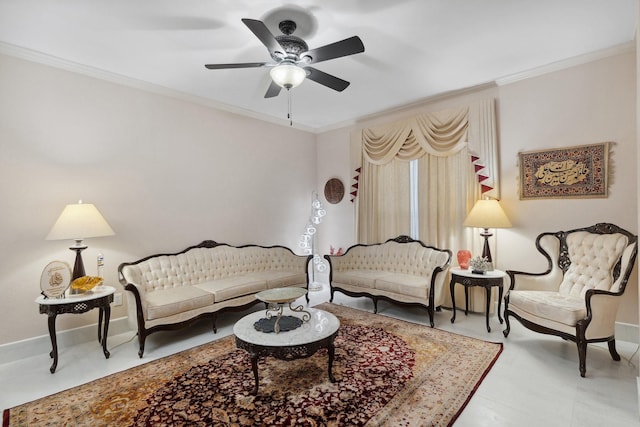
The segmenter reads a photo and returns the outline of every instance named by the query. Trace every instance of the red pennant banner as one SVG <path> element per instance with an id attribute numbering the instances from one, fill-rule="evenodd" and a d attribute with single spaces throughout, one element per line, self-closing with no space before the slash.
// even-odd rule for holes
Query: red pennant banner
<path id="1" fill-rule="evenodd" d="M 476 174 L 478 182 L 481 184 L 481 193 L 483 194 L 492 190 L 494 190 L 492 186 L 482 183 L 490 178 L 490 177 L 487 173 L 485 165 L 482 162 L 479 156 L 471 154 L 471 161 L 474 167 L 474 170 Z"/>
<path id="2" fill-rule="evenodd" d="M 351 194 L 351 202 L 355 202 L 354 201 L 357 196 L 358 188 L 358 183 L 361 170 L 360 166 L 359 168 L 355 169 L 356 174 L 353 178 L 354 182 L 351 186 L 353 190 L 350 194 Z"/>

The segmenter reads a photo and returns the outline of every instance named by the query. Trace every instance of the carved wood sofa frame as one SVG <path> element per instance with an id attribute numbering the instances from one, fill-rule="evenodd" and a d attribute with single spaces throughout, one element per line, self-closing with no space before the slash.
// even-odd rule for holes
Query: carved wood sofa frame
<path id="1" fill-rule="evenodd" d="M 389 239 L 385 243 L 367 244 L 357 244 L 350 247 L 341 255 L 325 255 L 324 258 L 330 263 L 330 274 L 329 278 L 330 290 L 330 302 L 333 302 L 334 295 L 336 291 L 352 297 L 368 297 L 373 301 L 374 307 L 374 313 L 377 313 L 379 300 L 384 300 L 396 304 L 411 306 L 417 306 L 426 308 L 429 316 L 430 326 L 434 328 L 434 309 L 440 310 L 440 306 L 434 307 L 436 303 L 435 299 L 436 287 L 441 287 L 440 292 L 444 292 L 444 286 L 446 278 L 446 272 L 451 262 L 452 252 L 448 249 L 441 249 L 427 245 L 419 240 L 415 240 L 408 236 L 402 235 L 395 238 Z M 352 252 L 360 248 L 364 249 L 378 247 L 389 243 L 393 242 L 401 244 L 408 244 L 415 243 L 438 254 L 444 261 L 430 271 L 430 280 L 428 284 L 429 294 L 421 299 L 408 297 L 405 301 L 389 296 L 386 292 L 364 287 L 360 290 L 348 289 L 334 282 L 334 266 L 339 258 L 345 258 L 350 256 Z"/>
<path id="2" fill-rule="evenodd" d="M 306 290 L 309 286 L 308 266 L 313 256 L 298 256 L 291 249 L 281 245 L 263 246 L 250 244 L 239 246 L 235 246 L 210 240 L 206 240 L 197 245 L 191 246 L 179 252 L 173 253 L 163 253 L 150 255 L 133 262 L 126 262 L 119 265 L 118 270 L 118 277 L 125 290 L 132 293 L 135 303 L 135 312 L 139 345 L 138 355 L 142 359 L 144 351 L 146 338 L 153 333 L 160 331 L 170 331 L 182 329 L 207 318 L 211 321 L 213 332 L 217 333 L 216 321 L 219 313 L 235 311 L 243 311 L 262 301 L 255 298 L 255 293 L 232 299 L 221 306 L 187 319 L 179 322 L 157 324 L 151 327 L 146 327 L 140 292 L 136 286 L 127 282 L 121 271 L 128 266 L 133 266 L 157 257 L 181 255 L 198 248 L 215 248 L 224 246 L 237 249 L 252 248 L 274 249 L 279 248 L 287 251 L 293 256 L 304 259 L 306 274 Z M 307 293 L 306 298 L 308 304 L 309 298 Z M 131 309 L 129 308 L 129 316 L 131 316 Z"/>

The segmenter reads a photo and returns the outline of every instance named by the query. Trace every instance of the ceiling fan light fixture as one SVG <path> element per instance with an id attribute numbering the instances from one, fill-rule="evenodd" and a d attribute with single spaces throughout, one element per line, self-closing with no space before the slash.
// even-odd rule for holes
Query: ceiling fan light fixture
<path id="1" fill-rule="evenodd" d="M 306 71 L 302 68 L 294 64 L 289 63 L 285 63 L 273 67 L 270 71 L 270 75 L 273 81 L 282 88 L 290 89 L 298 86 L 306 79 Z"/>

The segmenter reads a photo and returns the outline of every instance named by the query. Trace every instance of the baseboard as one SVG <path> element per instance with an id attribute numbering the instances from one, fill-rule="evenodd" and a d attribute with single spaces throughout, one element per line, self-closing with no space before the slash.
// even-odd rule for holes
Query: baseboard
<path id="1" fill-rule="evenodd" d="M 50 336 L 48 334 L 16 342 L 0 345 L 0 364 L 3 364 L 30 357 L 39 354 L 47 354 L 52 350 Z M 97 323 L 78 328 L 57 332 L 57 338 L 58 348 L 76 345 L 95 340 L 97 340 Z M 110 319 L 108 335 L 112 336 L 121 334 L 131 332 L 127 317 Z"/>
<path id="2" fill-rule="evenodd" d="M 640 329 L 639 325 L 630 324 L 626 323 L 616 322 L 615 333 L 616 341 L 623 341 L 632 343 L 636 344 L 640 344 Z"/>

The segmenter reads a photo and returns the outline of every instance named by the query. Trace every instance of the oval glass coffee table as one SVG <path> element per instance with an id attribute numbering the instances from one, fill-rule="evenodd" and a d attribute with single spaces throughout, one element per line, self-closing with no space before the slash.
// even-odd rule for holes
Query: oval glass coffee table
<path id="1" fill-rule="evenodd" d="M 332 314 L 318 309 L 308 308 L 309 320 L 304 322 L 297 328 L 279 333 L 265 332 L 256 329 L 255 324 L 265 317 L 264 311 L 254 312 L 240 319 L 234 326 L 233 331 L 236 337 L 236 346 L 247 351 L 251 359 L 251 365 L 255 381 L 255 387 L 252 394 L 257 394 L 259 385 L 258 368 L 258 358 L 271 356 L 281 360 L 288 361 L 310 357 L 320 349 L 325 347 L 328 351 L 328 375 L 331 382 L 336 382 L 332 372 L 332 368 L 335 352 L 334 341 L 340 325 L 338 318 Z M 285 309 L 286 314 L 296 314 Z"/>

